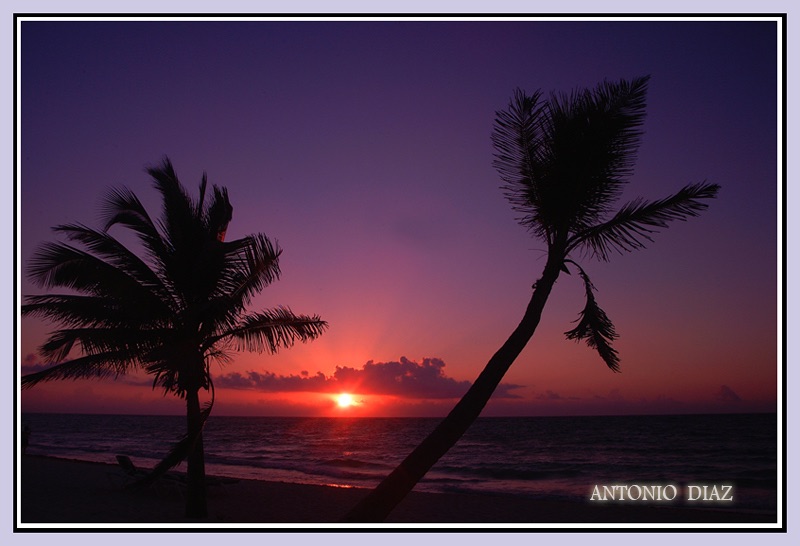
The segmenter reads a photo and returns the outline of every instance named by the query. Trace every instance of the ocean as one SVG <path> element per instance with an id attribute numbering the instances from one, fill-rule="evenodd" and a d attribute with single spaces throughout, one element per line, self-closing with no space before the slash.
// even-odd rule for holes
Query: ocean
<path id="1" fill-rule="evenodd" d="M 586 501 L 592 496 L 595 485 L 639 484 L 651 485 L 732 484 L 733 502 L 714 503 L 712 507 L 774 513 L 777 505 L 777 416 L 773 414 L 706 415 L 479 418 L 456 445 L 433 468 L 417 486 L 417 491 L 517 495 L 535 498 Z M 340 418 L 232 417 L 211 415 L 204 432 L 207 473 L 222 476 L 346 487 L 374 488 L 439 422 L 439 418 Z M 115 454 L 129 455 L 138 467 L 153 467 L 184 432 L 185 418 L 178 416 L 24 414 L 21 422 L 32 430 L 27 453 L 115 464 Z M 183 462 L 177 470 L 186 470 Z"/>

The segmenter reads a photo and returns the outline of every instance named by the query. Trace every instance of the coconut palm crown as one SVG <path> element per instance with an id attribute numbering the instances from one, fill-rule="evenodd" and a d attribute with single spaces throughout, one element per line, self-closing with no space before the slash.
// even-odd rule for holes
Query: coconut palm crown
<path id="1" fill-rule="evenodd" d="M 707 200 L 715 197 L 719 189 L 718 184 L 698 183 L 685 186 L 672 196 L 651 202 L 636 198 L 613 211 L 634 167 L 645 115 L 646 93 L 649 75 L 628 81 L 603 82 L 593 90 L 581 89 L 569 94 L 552 94 L 548 100 L 543 100 L 541 91 L 528 95 L 518 88 L 506 110 L 497 113 L 492 139 L 496 151 L 494 165 L 505 184 L 503 189 L 514 210 L 519 213 L 518 221 L 547 245 L 549 262 L 568 273 L 570 264 L 577 269 L 586 289 L 586 303 L 576 327 L 565 334 L 570 339 L 585 339 L 599 354 L 612 370 L 619 371 L 619 356 L 610 343 L 617 336 L 612 323 L 594 299 L 594 287 L 585 271 L 569 257 L 575 250 L 607 262 L 615 251 L 619 253 L 644 248 L 654 234 L 673 220 L 683 220 L 696 215 L 708 207 Z"/>
<path id="2" fill-rule="evenodd" d="M 54 366 L 21 378 L 24 389 L 49 380 L 116 377 L 140 369 L 153 376 L 153 386 L 187 400 L 187 435 L 160 467 L 167 469 L 188 455 L 189 494 L 187 498 L 187 516 L 203 517 L 206 512 L 201 430 L 213 404 L 213 384 L 209 365 L 215 361 L 224 363 L 235 350 L 275 352 L 298 341 L 314 340 L 328 327 L 319 316 L 296 315 L 287 307 L 248 313 L 252 298 L 280 276 L 279 259 L 282 250 L 262 233 L 230 241 L 224 239 L 233 211 L 226 188 L 213 187 L 209 193 L 206 174 L 200 184 L 199 198 L 195 201 L 182 186 L 168 158 L 161 165 L 147 169 L 164 203 L 161 217 L 154 222 L 136 195 L 126 188 L 112 190 L 102 202 L 102 230 L 75 223 L 52 228 L 68 242 L 47 242 L 39 247 L 29 262 L 29 277 L 42 289 L 65 289 L 63 293 L 27 296 L 21 312 L 61 325 L 40 348 L 41 355 Z M 136 253 L 108 231 L 116 226 L 133 233 L 140 243 Z M 201 411 L 198 390 L 211 391 L 211 402 Z"/>
<path id="3" fill-rule="evenodd" d="M 494 166 L 503 181 L 503 191 L 518 215 L 518 221 L 547 246 L 547 259 L 540 277 L 536 281 L 522 320 L 446 418 L 369 494 L 342 519 L 349 522 L 382 521 L 426 473 L 450 449 L 477 418 L 505 374 L 533 336 L 550 293 L 561 273 L 576 269 L 585 287 L 586 302 L 574 328 L 565 333 L 568 339 L 583 340 L 597 351 L 610 370 L 619 371 L 621 358 L 611 344 L 617 335 L 613 324 L 596 302 L 592 281 L 571 255 L 578 254 L 606 261 L 615 254 L 644 248 L 654 234 L 674 220 L 683 220 L 698 215 L 717 194 L 719 185 L 702 183 L 688 185 L 666 198 L 649 202 L 637 199 L 614 209 L 632 172 L 642 132 L 648 76 L 615 82 L 603 82 L 594 89 L 579 89 L 569 94 L 555 93 L 544 99 L 541 90 L 529 95 L 516 89 L 507 108 L 497 112 L 491 139 L 495 149 Z"/>

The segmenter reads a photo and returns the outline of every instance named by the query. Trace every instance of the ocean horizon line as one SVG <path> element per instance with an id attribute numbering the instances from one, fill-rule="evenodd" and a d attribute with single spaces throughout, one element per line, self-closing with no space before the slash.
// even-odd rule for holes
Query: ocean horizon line
<path id="1" fill-rule="evenodd" d="M 607 418 L 620 417 L 682 417 L 724 415 L 732 416 L 739 415 L 777 415 L 783 412 L 777 411 L 735 411 L 668 413 L 625 413 L 603 414 L 588 414 L 582 413 L 558 415 L 547 414 L 531 415 L 480 415 L 477 419 L 551 418 L 566 418 L 589 417 Z M 327 419 L 331 420 L 358 419 L 443 419 L 446 415 L 429 415 L 418 416 L 414 415 L 384 416 L 344 415 L 251 415 L 229 414 L 214 414 L 208 418 L 219 417 L 246 419 L 251 418 L 291 419 Z M 185 414 L 179 413 L 125 413 L 85 412 L 21 411 L 19 416 L 32 415 L 117 416 L 132 417 L 172 417 L 185 418 Z"/>

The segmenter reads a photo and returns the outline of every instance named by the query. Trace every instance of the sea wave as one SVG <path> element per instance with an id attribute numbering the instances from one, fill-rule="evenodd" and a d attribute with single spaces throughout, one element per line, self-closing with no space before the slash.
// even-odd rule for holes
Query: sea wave
<path id="1" fill-rule="evenodd" d="M 471 492 L 557 498 L 585 499 L 594 484 L 630 482 L 670 483 L 717 482 L 735 483 L 739 491 L 736 509 L 773 509 L 777 502 L 777 448 L 775 415 L 713 415 L 709 416 L 664 416 L 545 418 L 480 418 L 417 486 L 418 490 L 438 492 Z M 374 488 L 438 422 L 434 419 L 235 418 L 211 416 L 203 435 L 209 471 L 235 477 Z M 113 463 L 116 453 L 127 454 L 141 467 L 154 466 L 182 434 L 184 422 L 180 417 L 25 414 L 22 422 L 32 430 L 29 453 Z"/>

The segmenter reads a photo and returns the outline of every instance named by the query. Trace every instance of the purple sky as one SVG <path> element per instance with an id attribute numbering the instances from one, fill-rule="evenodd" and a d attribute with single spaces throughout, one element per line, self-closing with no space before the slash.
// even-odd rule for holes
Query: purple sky
<path id="1" fill-rule="evenodd" d="M 618 327 L 622 374 L 612 374 L 592 349 L 563 339 L 583 305 L 583 289 L 578 278 L 560 277 L 535 336 L 506 377 L 504 390 L 486 411 L 496 414 L 620 413 L 775 410 L 777 374 L 777 24 L 765 22 L 628 22 L 615 22 L 257 22 L 24 22 L 21 35 L 21 258 L 23 269 L 36 245 L 53 238 L 48 227 L 73 220 L 97 226 L 98 204 L 107 188 L 127 185 L 157 214 L 160 205 L 143 169 L 168 154 L 186 186 L 195 191 L 204 170 L 212 183 L 228 186 L 235 212 L 228 238 L 264 231 L 283 246 L 282 278 L 255 300 L 254 309 L 284 304 L 301 313 L 319 313 L 331 326 L 319 340 L 272 356 L 243 354 L 215 375 L 219 380 L 217 411 L 230 414 L 326 414 L 331 390 L 342 368 L 368 381 L 357 409 L 365 414 L 441 414 L 453 405 L 452 389 L 472 381 L 519 321 L 544 263 L 544 246 L 516 223 L 492 165 L 491 132 L 495 111 L 506 107 L 514 88 L 567 91 L 603 81 L 651 74 L 645 133 L 634 175 L 623 199 L 664 197 L 686 184 L 705 180 L 721 184 L 721 195 L 701 217 L 672 225 L 647 250 L 616 257 L 610 263 L 581 260 L 598 289 L 597 299 Z M 165 400 L 133 378 L 127 383 L 86 382 L 39 386 L 23 395 L 23 410 L 62 411 L 181 412 L 180 401 Z M 23 319 L 20 355 L 26 366 L 39 364 L 35 353 L 48 328 L 35 320 Z M 419 379 L 420 391 L 388 392 L 378 387 L 400 369 Z M 288 385 L 324 375 L 308 392 Z M 22 294 L 40 293 L 25 281 Z"/>

